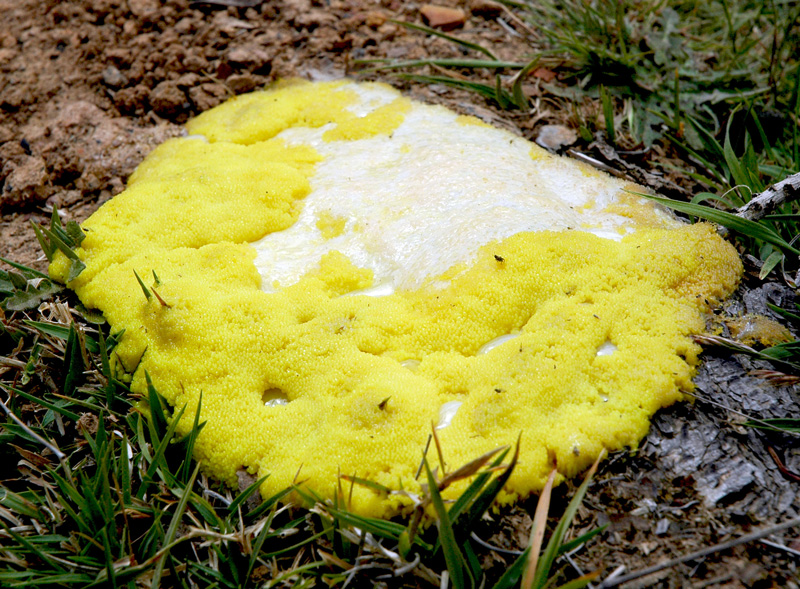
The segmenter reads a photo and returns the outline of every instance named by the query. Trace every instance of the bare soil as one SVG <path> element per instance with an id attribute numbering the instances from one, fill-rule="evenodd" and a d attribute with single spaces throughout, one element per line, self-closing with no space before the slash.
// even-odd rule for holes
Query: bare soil
<path id="1" fill-rule="evenodd" d="M 278 78 L 365 77 L 353 61 L 371 57 L 413 58 L 465 56 L 463 50 L 444 40 L 407 30 L 392 20 L 421 23 L 421 3 L 395 0 L 235 0 L 191 3 L 187 0 L 0 0 L 0 256 L 44 270 L 45 264 L 29 222 L 44 222 L 55 206 L 79 222 L 124 188 L 126 178 L 154 146 L 181 132 L 181 123 L 234 95 L 258 89 Z M 601 469 L 580 513 L 577 531 L 607 522 L 607 530 L 572 560 L 583 571 L 601 570 L 601 580 L 622 565 L 631 572 L 799 515 L 800 445 L 795 438 L 745 427 L 743 414 L 758 418 L 800 416 L 797 390 L 749 374 L 754 368 L 768 368 L 743 357 L 709 352 L 697 378 L 696 400 L 659 412 L 651 432 L 639 449 L 612 456 Z M 798 554 L 756 541 L 664 570 L 624 587 L 798 587 Z M 513 115 L 499 111 L 475 95 L 368 74 L 404 88 L 412 97 L 443 104 L 533 139 L 545 124 L 572 125 L 570 105 L 538 88 L 539 79 L 559 79 L 556 66 L 533 75 L 524 89 L 537 100 L 531 112 Z M 455 34 L 487 46 L 502 59 L 524 60 L 537 31 L 520 28 L 506 10 L 485 1 L 441 3 L 464 10 L 466 19 Z M 503 548 L 518 549 L 526 543 L 536 498 L 497 515 L 483 525 L 482 539 Z M 726 308 L 734 316 L 746 310 L 770 314 L 763 302 L 789 303 L 795 294 L 777 285 L 754 288 L 758 282 L 750 279 Z M 643 161 L 615 161 L 596 146 L 578 145 L 641 182 Z M 800 551 L 796 529 L 769 539 Z M 666 179 L 671 192 L 691 192 L 692 183 L 677 176 Z M 495 551 L 485 566 L 503 568 L 512 558 Z M 558 499 L 565 505 L 572 487 L 564 485 Z M 650 156 L 669 157 L 669 152 L 657 147 Z"/>

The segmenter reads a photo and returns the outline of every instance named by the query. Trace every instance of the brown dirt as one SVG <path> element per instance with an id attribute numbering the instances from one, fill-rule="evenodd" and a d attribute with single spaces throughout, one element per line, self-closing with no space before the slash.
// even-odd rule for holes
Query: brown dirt
<path id="1" fill-rule="evenodd" d="M 421 23 L 421 3 L 395 0 L 274 0 L 239 8 L 181 0 L 0 0 L 0 256 L 45 269 L 29 221 L 42 222 L 57 205 L 67 218 L 81 221 L 123 188 L 127 177 L 155 145 L 181 132 L 180 124 L 231 96 L 262 87 L 278 78 L 297 76 L 314 79 L 357 75 L 353 60 L 374 57 L 410 58 L 463 56 L 462 50 L 446 41 L 406 30 L 391 19 Z M 799 514 L 798 482 L 781 473 L 766 448 L 772 447 L 794 473 L 800 471 L 800 450 L 795 439 L 764 434 L 743 426 L 740 415 L 712 404 L 708 400 L 758 417 L 799 416 L 797 390 L 776 387 L 746 374 L 753 367 L 747 358 L 711 356 L 698 377 L 698 401 L 661 412 L 640 451 L 619 454 L 606 463 L 580 512 L 580 527 L 608 522 L 608 531 L 573 559 L 585 571 L 599 569 L 603 579 L 621 564 L 633 571 Z M 625 587 L 798 587 L 797 558 L 760 543 L 752 543 L 669 569 Z M 441 103 L 531 138 L 544 123 L 570 124 L 571 112 L 560 99 L 543 94 L 537 83 L 556 74 L 544 68 L 525 88 L 538 101 L 530 113 L 512 115 L 497 111 L 477 97 L 436 86 L 422 86 L 391 79 L 415 97 Z M 513 32 L 505 13 L 488 1 L 438 3 L 465 11 L 466 22 L 456 33 L 491 48 L 501 58 L 523 60 L 536 31 Z M 525 502 L 484 527 L 484 540 L 516 549 L 526 540 L 534 502 Z M 748 295 L 746 289 L 732 305 L 755 306 L 768 297 L 792 297 L 786 291 Z M 790 532 L 772 539 L 800 548 Z M 508 558 L 498 554 L 488 566 L 503 567 Z"/>

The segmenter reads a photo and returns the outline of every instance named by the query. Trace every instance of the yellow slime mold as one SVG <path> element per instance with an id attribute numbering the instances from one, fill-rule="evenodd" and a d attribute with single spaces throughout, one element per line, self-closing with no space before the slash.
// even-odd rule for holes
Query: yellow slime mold
<path id="1" fill-rule="evenodd" d="M 268 496 L 299 478 L 324 497 L 332 494 L 339 472 L 419 493 L 414 475 L 434 422 L 449 466 L 454 468 L 493 448 L 522 439 L 520 461 L 501 498 L 507 502 L 541 488 L 555 460 L 561 475 L 572 476 L 591 463 L 602 450 L 636 445 L 648 429 L 650 415 L 689 391 L 699 349 L 688 336 L 703 330 L 703 312 L 734 289 L 742 269 L 735 251 L 707 225 L 684 225 L 651 204 L 624 191 L 631 186 L 545 152 L 526 141 L 445 110 L 408 101 L 387 86 L 340 82 L 292 84 L 236 98 L 188 123 L 189 137 L 170 140 L 152 153 L 131 178 L 127 190 L 103 206 L 83 225 L 88 235 L 78 253 L 88 267 L 71 285 L 86 305 L 103 311 L 113 331 L 126 330 L 116 351 L 118 367 L 134 371 L 131 389 L 144 393 L 146 371 L 169 403 L 194 409 L 202 392 L 202 419 L 207 422 L 195 450 L 207 472 L 230 483 L 242 467 L 267 478 L 261 491 Z M 411 500 L 354 487 L 351 507 L 362 514 L 388 516 L 403 510 Z M 144 296 L 133 271 L 150 283 L 154 270 L 162 283 L 156 289 L 167 306 Z M 64 280 L 68 266 L 62 256 L 51 265 L 51 275 Z"/>

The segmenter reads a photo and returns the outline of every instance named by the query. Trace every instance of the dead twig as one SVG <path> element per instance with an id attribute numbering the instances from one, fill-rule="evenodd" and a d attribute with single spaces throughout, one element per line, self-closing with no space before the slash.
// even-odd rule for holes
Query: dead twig
<path id="1" fill-rule="evenodd" d="M 785 203 L 800 198 L 800 173 L 797 173 L 777 183 L 772 185 L 737 210 L 736 214 L 741 217 L 753 221 L 757 221 L 770 213 Z"/>
<path id="2" fill-rule="evenodd" d="M 691 553 L 664 562 L 626 575 L 613 578 L 608 578 L 598 585 L 597 589 L 607 589 L 611 587 L 615 587 L 627 582 L 638 579 L 682 563 L 700 559 L 716 552 L 723 551 L 736 546 L 761 539 L 771 534 L 800 525 L 800 518 L 796 518 L 740 537 L 736 539 L 725 542 Z"/>

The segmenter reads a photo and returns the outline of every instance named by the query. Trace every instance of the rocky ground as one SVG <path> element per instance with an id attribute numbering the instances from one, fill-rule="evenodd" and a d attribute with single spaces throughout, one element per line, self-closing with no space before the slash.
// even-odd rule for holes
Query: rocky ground
<path id="1" fill-rule="evenodd" d="M 56 205 L 70 219 L 81 221 L 123 188 L 127 177 L 154 146 L 180 133 L 182 122 L 234 95 L 259 88 L 281 77 L 323 79 L 350 76 L 390 81 L 417 98 L 443 104 L 534 139 L 547 123 L 570 127 L 573 113 L 562 100 L 541 91 L 538 80 L 558 78 L 557 68 L 540 67 L 524 86 L 536 105 L 530 112 L 513 114 L 498 111 L 477 96 L 438 86 L 419 85 L 373 73 L 364 74 L 357 60 L 379 57 L 406 59 L 464 56 L 465 52 L 445 40 L 410 30 L 392 21 L 436 24 L 420 3 L 395 0 L 213 0 L 205 2 L 182 0 L 0 0 L 0 256 L 45 269 L 30 222 L 43 222 Z M 760 418 L 800 416 L 797 391 L 749 374 L 760 366 L 748 358 L 710 351 L 697 379 L 696 399 L 659 413 L 650 434 L 638 450 L 613 456 L 602 468 L 581 511 L 578 529 L 608 522 L 607 532 L 572 559 L 584 571 L 601 569 L 601 580 L 621 566 L 632 572 L 728 540 L 799 514 L 800 443 L 789 436 L 765 433 L 743 425 L 747 415 Z M 799 542 L 790 530 L 768 540 L 791 547 L 795 553 L 758 541 L 717 552 L 628 583 L 624 587 L 797 587 Z M 481 0 L 470 2 L 441 2 L 464 12 L 444 28 L 455 28 L 459 37 L 482 43 L 502 59 L 523 60 L 537 39 L 536 31 L 521 25 L 507 8 Z M 528 502 L 500 515 L 483 527 L 484 539 L 501 547 L 518 548 L 527 541 L 534 503 Z M 778 285 L 759 286 L 751 279 L 728 306 L 728 311 L 770 313 L 763 302 L 788 302 L 794 293 Z M 627 167 L 605 154 L 606 163 L 643 181 L 638 162 L 627 159 Z M 668 180 L 673 192 L 691 191 L 691 183 L 677 176 Z M 504 557 L 498 553 L 486 566 L 505 567 Z M 567 500 L 569 488 L 563 488 L 559 500 Z"/>

